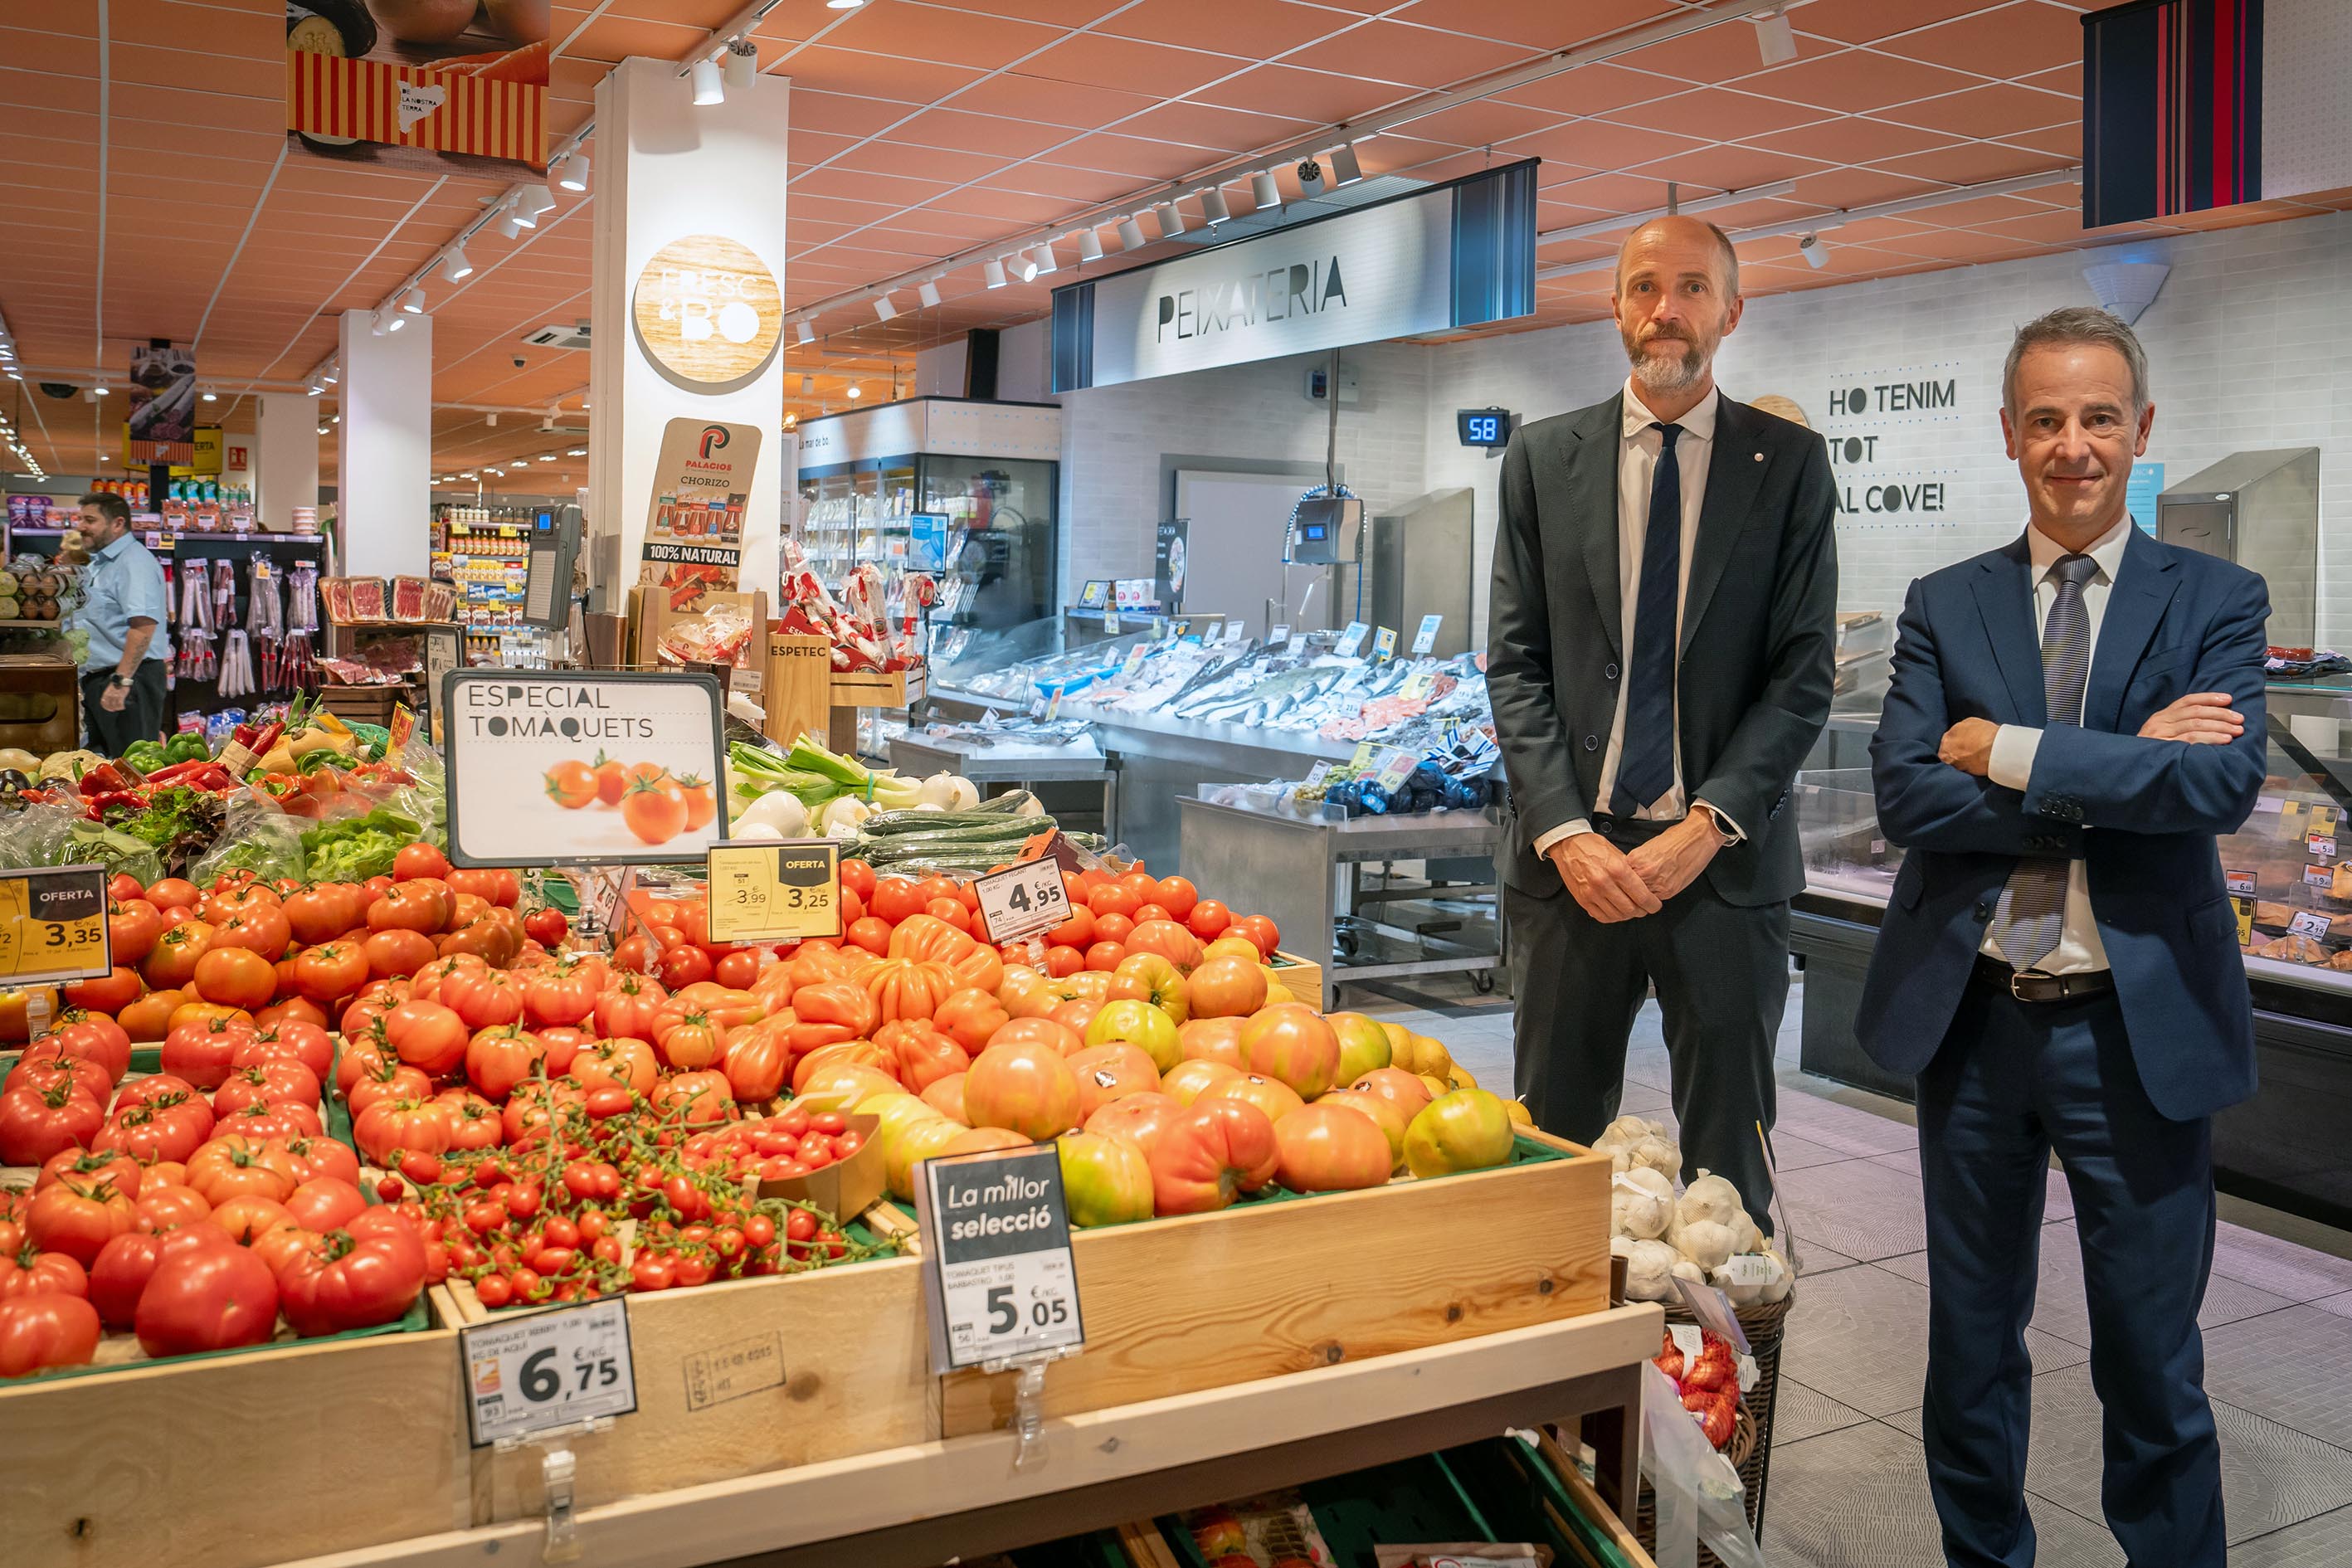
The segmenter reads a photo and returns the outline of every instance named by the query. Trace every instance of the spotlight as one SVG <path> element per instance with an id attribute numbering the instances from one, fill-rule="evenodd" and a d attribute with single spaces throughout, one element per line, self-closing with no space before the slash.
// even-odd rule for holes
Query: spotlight
<path id="1" fill-rule="evenodd" d="M 918 292 L 922 305 L 928 308 L 937 308 L 941 304 L 940 296 L 936 279 L 926 279 L 919 285 Z"/>
<path id="2" fill-rule="evenodd" d="M 499 415 L 495 411 L 486 414 L 486 426 L 493 428 L 497 427 L 499 424 Z"/>
<path id="3" fill-rule="evenodd" d="M 425 311 L 426 301 L 422 287 L 412 287 L 402 300 L 399 308 L 403 312 L 413 315 L 421 314 Z"/>
<path id="4" fill-rule="evenodd" d="M 509 211 L 501 217 L 498 225 L 500 235 L 509 241 L 517 239 L 524 227 L 536 226 L 525 224 L 514 212 Z"/>
<path id="5" fill-rule="evenodd" d="M 1173 202 L 1158 204 L 1154 209 L 1161 237 L 1171 238 L 1188 232 L 1189 225 L 1181 208 Z"/>
<path id="6" fill-rule="evenodd" d="M 986 288 L 992 289 L 1004 287 L 1007 281 L 1003 258 L 993 258 L 983 262 L 983 278 Z"/>
<path id="7" fill-rule="evenodd" d="M 104 384 L 95 385 L 92 389 L 93 397 L 102 398 L 109 395 L 110 390 Z"/>
<path id="8" fill-rule="evenodd" d="M 1034 281 L 1038 275 L 1038 265 L 1034 253 L 1023 252 L 1018 255 L 1013 263 L 1013 271 L 1024 283 Z"/>
<path id="9" fill-rule="evenodd" d="M 1309 157 L 1297 165 L 1296 174 L 1299 183 L 1303 197 L 1310 199 L 1322 194 L 1326 187 L 1323 169 L 1316 159 Z"/>
<path id="10" fill-rule="evenodd" d="M 708 107 L 722 103 L 725 96 L 721 72 L 715 58 L 705 58 L 695 62 L 691 68 L 692 101 L 696 106 Z"/>
<path id="11" fill-rule="evenodd" d="M 1141 248 L 1146 242 L 1139 225 L 1133 216 L 1120 217 L 1117 226 L 1117 231 L 1122 250 L 1131 251 Z"/>
<path id="12" fill-rule="evenodd" d="M 1212 188 L 1202 193 L 1201 198 L 1203 216 L 1209 226 L 1213 228 L 1229 221 L 1231 213 L 1220 189 Z"/>
<path id="13" fill-rule="evenodd" d="M 542 454 L 538 457 L 537 460 L 543 463 L 551 463 L 556 461 L 556 456 L 552 454 Z"/>
<path id="14" fill-rule="evenodd" d="M 885 293 L 875 300 L 875 310 L 878 320 L 886 323 L 894 319 L 898 313 L 898 309 L 888 294 Z"/>
<path id="15" fill-rule="evenodd" d="M 340 425 L 341 419 L 340 413 L 330 417 L 329 424 L 332 426 Z"/>
<path id="16" fill-rule="evenodd" d="M 307 395 L 316 397 L 322 395 L 323 386 L 319 383 L 314 381 L 308 385 Z"/>
<path id="17" fill-rule="evenodd" d="M 1053 247 L 1053 242 L 1049 240 L 1038 245 L 1032 253 L 1036 259 L 1037 270 L 1040 274 L 1051 274 L 1058 269 L 1058 261 Z"/>
<path id="18" fill-rule="evenodd" d="M 338 364 L 331 361 L 319 378 L 326 384 L 332 385 L 338 383 L 340 371 Z"/>
<path id="19" fill-rule="evenodd" d="M 316 427 L 318 436 L 323 437 L 329 434 L 329 426 L 325 425 L 320 425 Z"/>
<path id="20" fill-rule="evenodd" d="M 587 456 L 587 448 L 572 448 L 566 451 L 566 457 L 578 458 Z"/>
<path id="21" fill-rule="evenodd" d="M 862 389 L 859 385 L 853 384 L 847 389 L 846 395 L 854 401 L 862 397 Z"/>
<path id="22" fill-rule="evenodd" d="M 217 401 L 217 395 L 210 391 L 201 394 L 202 402 L 212 403 Z"/>
<path id="23" fill-rule="evenodd" d="M 531 219 L 554 209 L 557 205 L 546 184 L 535 184 L 523 187 L 518 204 L 518 210 Z"/>
<path id="24" fill-rule="evenodd" d="M 813 375 L 803 374 L 800 382 L 800 395 L 805 397 L 814 395 L 815 392 L 815 383 Z"/>
<path id="25" fill-rule="evenodd" d="M 1814 234 L 1807 234 L 1801 237 L 1799 243 L 1799 252 L 1811 268 L 1818 269 L 1826 266 L 1829 255 L 1829 247 Z"/>
<path id="26" fill-rule="evenodd" d="M 727 86 L 740 89 L 749 89 L 759 73 L 759 58 L 756 46 L 744 39 L 739 38 L 729 43 L 723 60 L 723 77 Z"/>
<path id="27" fill-rule="evenodd" d="M 1104 253 L 1097 232 L 1092 226 L 1080 231 L 1077 237 L 1078 252 L 1081 262 L 1097 262 L 1103 260 Z"/>
<path id="28" fill-rule="evenodd" d="M 864 4 L 866 0 L 826 0 L 827 8 L 838 10 L 850 10 L 856 9 Z"/>
<path id="29" fill-rule="evenodd" d="M 583 152 L 575 151 L 564 160 L 557 183 L 564 190 L 583 194 L 590 189 L 591 157 Z"/>
<path id="30" fill-rule="evenodd" d="M 1261 210 L 1280 206 L 1280 195 L 1275 179 L 1270 172 L 1261 171 L 1250 176 L 1255 205 Z"/>
<path id="31" fill-rule="evenodd" d="M 1796 59 L 1799 52 L 1791 25 L 1783 9 L 1751 16 L 1763 65 L 1769 68 Z"/>
<path id="32" fill-rule="evenodd" d="M 1342 187 L 1360 182 L 1363 177 L 1359 163 L 1350 144 L 1344 143 L 1331 151 L 1330 155 L 1334 185 Z"/>
<path id="33" fill-rule="evenodd" d="M 804 345 L 813 342 L 815 335 L 813 324 L 810 321 L 804 319 L 796 323 L 796 335 L 799 342 Z"/>

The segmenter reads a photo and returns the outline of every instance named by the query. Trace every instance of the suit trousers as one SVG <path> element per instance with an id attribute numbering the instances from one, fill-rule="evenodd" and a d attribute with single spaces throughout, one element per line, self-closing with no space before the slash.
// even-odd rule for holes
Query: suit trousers
<path id="1" fill-rule="evenodd" d="M 1702 875 L 1654 915 L 1615 923 L 1594 921 L 1567 891 L 1542 898 L 1507 889 L 1515 1002 L 1515 1081 L 1537 1124 L 1557 1135 L 1589 1143 L 1619 1114 L 1629 1031 L 1653 984 L 1661 1006 L 1685 1179 L 1703 1167 L 1733 1182 L 1759 1228 L 1771 1234 L 1771 1183 L 1756 1129 L 1772 1130 L 1777 1111 L 1773 1057 L 1789 989 L 1789 908 L 1785 902 L 1746 908 L 1725 902 Z M 1603 831 L 1626 849 L 1655 830 L 1649 825 L 1612 822 Z"/>
<path id="2" fill-rule="evenodd" d="M 2226 1559 L 2219 1446 L 2205 1391 L 2199 1314 L 2212 1258 L 2216 1220 L 2209 1119 L 2172 1121 L 2157 1113 L 2141 1085 L 2116 993 L 2053 1003 L 2027 1003 L 1972 980 L 1941 1045 L 1916 1083 L 1930 1285 L 1928 1359 L 1923 1419 L 1927 1463 L 1948 1563 L 1967 1568 L 2025 1568 L 2035 1561 L 2035 1534 L 2023 1500 L 2033 1373 L 2022 1335 L 2034 1304 L 2049 1154 L 2062 1160 L 2076 1217 L 2091 1326 L 2091 1376 L 2103 1410 L 2105 1516 L 2133 1568 L 2221 1568 Z"/>

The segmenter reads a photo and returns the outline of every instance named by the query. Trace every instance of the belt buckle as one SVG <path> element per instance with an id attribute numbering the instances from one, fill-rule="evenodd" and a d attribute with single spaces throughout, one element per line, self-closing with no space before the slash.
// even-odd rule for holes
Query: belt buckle
<path id="1" fill-rule="evenodd" d="M 2021 1002 L 2029 1002 L 2034 999 L 2028 996 L 2021 987 L 2021 984 L 2026 977 L 2027 972 L 2023 970 L 2013 970 L 2008 979 L 2008 987 L 2013 999 Z"/>

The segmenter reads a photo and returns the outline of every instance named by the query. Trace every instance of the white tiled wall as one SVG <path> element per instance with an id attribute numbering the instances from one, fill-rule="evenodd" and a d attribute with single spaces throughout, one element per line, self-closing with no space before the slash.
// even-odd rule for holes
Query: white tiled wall
<path id="1" fill-rule="evenodd" d="M 1845 515 L 1840 524 L 1843 607 L 1895 609 L 1912 577 L 2007 540 L 2023 520 L 2017 475 L 2002 451 L 1998 418 L 2000 365 L 2015 325 L 2059 304 L 2094 302 L 2081 270 L 2095 260 L 2162 260 L 2174 270 L 2137 327 L 2150 354 L 2158 417 L 2147 460 L 2164 463 L 2172 484 L 2235 450 L 2316 445 L 2324 448 L 2320 639 L 2352 640 L 2352 548 L 2328 551 L 2329 527 L 2352 521 L 2352 213 L 2241 228 L 1755 300 L 1717 362 L 1725 390 L 1745 399 L 1773 391 L 1793 398 L 1825 434 L 1878 437 L 1878 462 L 1836 462 L 1841 481 L 1859 504 L 1872 486 L 1943 484 L 1943 511 Z M 1482 638 L 1498 459 L 1456 443 L 1454 411 L 1496 404 L 1532 420 L 1597 402 L 1622 384 L 1626 361 L 1612 323 L 1599 322 L 1447 345 L 1374 344 L 1344 353 L 1361 380 L 1362 405 L 1341 410 L 1339 452 L 1345 480 L 1378 511 L 1433 489 L 1469 485 L 1479 497 L 1475 617 Z M 1321 462 L 1324 413 L 1301 395 L 1310 355 L 1066 395 L 1063 481 L 1065 583 L 1149 573 L 1152 524 L 1171 499 L 1160 493 L 1160 457 L 1171 453 Z M 1949 416 L 1833 417 L 1832 393 L 1858 384 L 1950 377 L 1960 405 Z"/>

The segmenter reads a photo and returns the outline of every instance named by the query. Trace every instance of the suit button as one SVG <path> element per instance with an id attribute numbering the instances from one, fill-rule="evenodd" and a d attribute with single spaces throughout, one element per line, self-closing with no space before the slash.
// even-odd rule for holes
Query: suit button
<path id="1" fill-rule="evenodd" d="M 1974 910 L 1975 918 L 1980 922 L 1988 921 L 1992 916 L 1994 908 L 1990 901 L 1980 901 Z"/>
<path id="2" fill-rule="evenodd" d="M 1599 745 L 1598 736 L 1588 734 L 1583 740 L 1583 746 L 1586 751 L 1591 752 L 1597 750 Z"/>
<path id="3" fill-rule="evenodd" d="M 1612 662 L 1606 665 L 1604 670 L 1604 679 L 1612 681 L 1617 679 L 1620 672 L 1618 665 Z"/>

